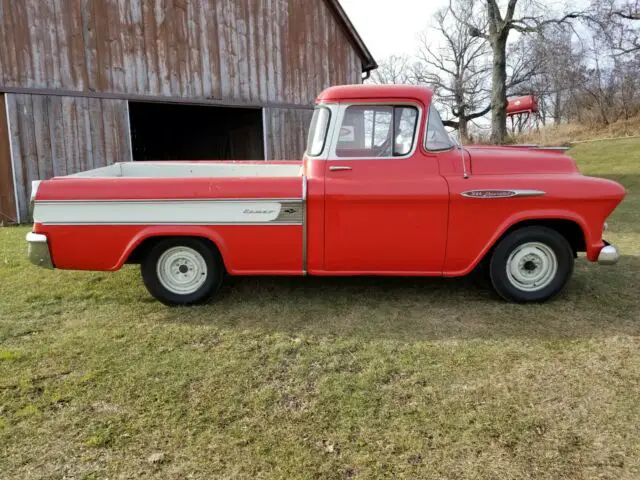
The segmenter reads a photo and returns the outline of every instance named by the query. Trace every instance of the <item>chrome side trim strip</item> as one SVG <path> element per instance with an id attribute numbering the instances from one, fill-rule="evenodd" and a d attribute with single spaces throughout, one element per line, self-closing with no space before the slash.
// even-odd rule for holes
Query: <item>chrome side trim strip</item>
<path id="1" fill-rule="evenodd" d="M 546 192 L 540 190 L 520 189 L 486 189 L 482 190 L 473 190 L 462 192 L 461 196 L 469 198 L 489 199 L 493 199 L 517 197 L 523 197 L 542 196 L 546 194 Z"/>
<path id="2" fill-rule="evenodd" d="M 304 220 L 304 201 L 298 201 L 296 202 L 287 202 L 283 205 L 277 218 L 272 222 L 275 223 L 302 224 Z"/>
<path id="3" fill-rule="evenodd" d="M 304 174 L 302 177 L 302 271 L 303 275 L 307 275 L 307 204 L 308 186 L 308 182 L 307 178 Z"/>

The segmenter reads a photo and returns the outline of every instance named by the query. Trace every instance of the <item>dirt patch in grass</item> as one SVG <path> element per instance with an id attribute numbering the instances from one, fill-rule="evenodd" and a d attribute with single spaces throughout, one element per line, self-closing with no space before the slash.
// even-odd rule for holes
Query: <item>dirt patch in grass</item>
<path id="1" fill-rule="evenodd" d="M 627 199 L 610 220 L 610 238 L 625 252 L 618 267 L 604 268 L 579 259 L 570 288 L 553 303 L 526 306 L 506 304 L 468 280 L 397 279 L 237 279 L 227 284 L 218 302 L 198 308 L 167 308 L 150 299 L 134 266 L 113 274 L 39 270 L 25 260 L 24 228 L 0 228 L 0 477 L 5 478 L 422 478 L 479 479 L 640 478 L 640 299 L 640 140 L 579 145 L 573 152 L 584 172 L 617 178 L 630 190 Z"/>

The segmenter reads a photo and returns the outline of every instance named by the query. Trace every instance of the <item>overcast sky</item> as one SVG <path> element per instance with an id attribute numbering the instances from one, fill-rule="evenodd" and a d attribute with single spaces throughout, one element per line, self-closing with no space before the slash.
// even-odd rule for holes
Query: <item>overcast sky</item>
<path id="1" fill-rule="evenodd" d="M 434 13 L 440 8 L 449 4 L 448 0 L 340 0 L 340 1 L 355 27 L 378 62 L 390 55 L 403 53 L 412 54 L 416 46 L 416 38 L 418 34 L 429 26 Z"/>

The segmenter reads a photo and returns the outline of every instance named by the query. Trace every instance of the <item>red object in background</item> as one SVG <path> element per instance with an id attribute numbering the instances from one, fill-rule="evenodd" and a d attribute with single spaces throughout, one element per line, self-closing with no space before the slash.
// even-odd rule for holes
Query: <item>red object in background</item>
<path id="1" fill-rule="evenodd" d="M 538 113 L 538 107 L 536 99 L 534 95 L 529 95 L 525 96 L 514 97 L 509 99 L 506 111 L 508 115 L 513 115 L 521 113 Z"/>

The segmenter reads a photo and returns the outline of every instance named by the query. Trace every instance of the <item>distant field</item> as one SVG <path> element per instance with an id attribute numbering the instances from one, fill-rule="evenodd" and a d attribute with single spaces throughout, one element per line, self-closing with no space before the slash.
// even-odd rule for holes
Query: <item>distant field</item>
<path id="1" fill-rule="evenodd" d="M 569 289 L 553 303 L 527 306 L 505 304 L 469 281 L 416 279 L 239 279 L 227 285 L 220 300 L 206 307 L 169 309 L 152 300 L 144 289 L 137 267 L 128 267 L 116 274 L 46 271 L 30 266 L 25 259 L 24 227 L 0 229 L 0 479 L 189 478 L 290 478 L 577 479 L 639 479 L 640 469 L 640 138 L 580 144 L 571 151 L 585 173 L 615 178 L 628 188 L 628 197 L 611 219 L 609 237 L 625 254 L 618 266 L 606 268 L 579 260 Z"/>

